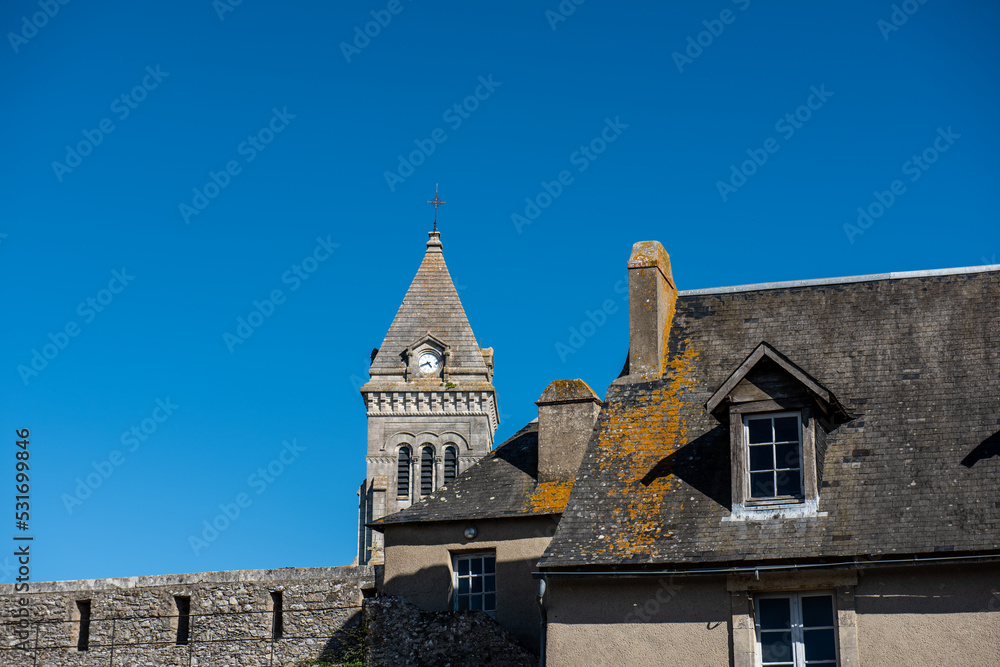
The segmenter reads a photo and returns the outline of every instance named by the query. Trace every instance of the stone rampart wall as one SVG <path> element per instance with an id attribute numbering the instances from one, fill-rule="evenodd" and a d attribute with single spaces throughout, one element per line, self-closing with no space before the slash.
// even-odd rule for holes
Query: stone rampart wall
<path id="1" fill-rule="evenodd" d="M 32 583 L 28 594 L 16 592 L 13 584 L 0 585 L 0 664 L 9 667 L 130 667 L 141 665 L 200 667 L 285 667 L 338 650 L 344 629 L 359 622 L 363 592 L 374 589 L 374 573 L 371 567 L 315 568 L 235 571 L 76 581 Z M 89 640 L 84 651 L 80 641 L 81 630 L 88 633 L 80 613 L 80 601 L 90 601 Z M 177 598 L 190 598 L 187 643 L 181 643 L 185 619 L 178 609 Z M 276 614 L 273 593 L 280 593 L 281 612 Z M 280 624 L 280 637 L 275 637 L 275 623 Z"/>

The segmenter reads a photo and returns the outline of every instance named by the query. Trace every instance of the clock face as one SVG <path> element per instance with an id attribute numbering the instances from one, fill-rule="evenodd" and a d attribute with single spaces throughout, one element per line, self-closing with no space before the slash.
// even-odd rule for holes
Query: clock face
<path id="1" fill-rule="evenodd" d="M 425 374 L 429 374 L 435 372 L 440 366 L 440 360 L 437 355 L 431 352 L 424 352 L 418 359 L 418 367 L 421 372 Z"/>

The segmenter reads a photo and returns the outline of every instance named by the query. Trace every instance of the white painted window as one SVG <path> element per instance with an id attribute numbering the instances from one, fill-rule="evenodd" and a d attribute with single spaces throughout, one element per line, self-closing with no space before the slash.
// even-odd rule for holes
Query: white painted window
<path id="1" fill-rule="evenodd" d="M 835 621 L 834 596 L 826 592 L 810 592 L 758 595 L 755 600 L 755 622 L 758 663 L 761 667 L 790 667 L 837 666 L 837 632 Z"/>
<path id="2" fill-rule="evenodd" d="M 454 555 L 454 609 L 459 610 L 481 610 L 494 617 L 496 613 L 496 559 L 494 553 Z"/>
<path id="3" fill-rule="evenodd" d="M 748 500 L 803 499 L 802 430 L 800 412 L 784 412 L 744 416 L 743 422 L 746 459 L 746 484 Z"/>

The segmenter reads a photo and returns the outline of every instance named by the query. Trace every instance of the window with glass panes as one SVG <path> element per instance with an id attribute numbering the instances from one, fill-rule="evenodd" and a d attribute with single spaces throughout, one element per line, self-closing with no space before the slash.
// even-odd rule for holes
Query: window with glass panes
<path id="1" fill-rule="evenodd" d="M 772 415 L 750 416 L 744 417 L 744 431 L 747 450 L 747 469 L 748 497 L 752 500 L 783 498 L 801 498 L 803 494 L 802 483 L 802 452 L 800 415 L 796 413 L 781 413 Z"/>
<path id="2" fill-rule="evenodd" d="M 758 664 L 762 667 L 801 667 L 825 665 L 830 666 L 837 665 L 836 633 L 833 595 L 828 593 L 796 593 L 776 595 L 759 595 L 755 601 Z"/>
<path id="3" fill-rule="evenodd" d="M 456 610 L 482 610 L 495 617 L 496 607 L 496 561 L 495 554 L 475 554 L 471 555 L 456 555 L 454 566 L 454 597 Z"/>

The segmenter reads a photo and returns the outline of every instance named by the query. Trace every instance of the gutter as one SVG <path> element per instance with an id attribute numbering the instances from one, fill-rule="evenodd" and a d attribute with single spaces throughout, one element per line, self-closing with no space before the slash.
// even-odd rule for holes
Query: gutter
<path id="1" fill-rule="evenodd" d="M 942 563 L 946 562 L 961 563 L 1000 561 L 1000 554 L 972 556 L 938 556 L 869 560 L 856 559 L 835 562 L 817 563 L 793 563 L 777 565 L 738 566 L 717 568 L 638 570 L 584 571 L 559 571 L 549 570 L 532 572 L 535 577 L 562 577 L 588 577 L 592 576 L 611 577 L 633 577 L 678 575 L 749 573 L 763 571 L 797 570 L 815 568 L 858 567 L 863 568 L 884 565 L 919 565 L 925 563 Z"/>

